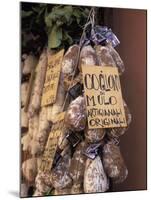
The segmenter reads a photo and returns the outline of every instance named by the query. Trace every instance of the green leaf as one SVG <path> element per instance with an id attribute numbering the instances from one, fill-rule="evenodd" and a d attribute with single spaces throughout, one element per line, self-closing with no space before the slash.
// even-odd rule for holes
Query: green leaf
<path id="1" fill-rule="evenodd" d="M 65 30 L 63 33 L 63 40 L 67 41 L 70 46 L 73 42 L 72 38 Z"/>
<path id="2" fill-rule="evenodd" d="M 56 48 L 60 46 L 61 45 L 62 37 L 62 28 L 61 27 L 57 27 L 55 24 L 52 28 L 52 29 L 49 35 L 48 36 L 48 47 L 49 49 L 54 48 Z"/>
<path id="3" fill-rule="evenodd" d="M 40 7 L 38 6 L 33 6 L 32 9 L 33 11 L 38 13 L 40 11 Z"/>
<path id="4" fill-rule="evenodd" d="M 22 10 L 21 13 L 22 18 L 25 18 L 31 16 L 33 13 L 33 11 L 26 11 Z"/>
<path id="5" fill-rule="evenodd" d="M 56 24 L 58 27 L 64 24 L 63 23 L 61 20 L 57 20 L 56 23 Z"/>
<path id="6" fill-rule="evenodd" d="M 52 21 L 51 12 L 50 14 L 46 13 L 45 16 L 45 23 L 47 27 L 51 28 L 52 26 Z"/>
<path id="7" fill-rule="evenodd" d="M 72 6 L 65 6 L 64 9 L 64 16 L 68 24 L 70 22 L 72 14 L 73 14 L 73 10 Z"/>
<path id="8" fill-rule="evenodd" d="M 80 18 L 81 16 L 82 15 L 80 10 L 76 9 L 74 9 L 73 14 L 76 18 Z"/>

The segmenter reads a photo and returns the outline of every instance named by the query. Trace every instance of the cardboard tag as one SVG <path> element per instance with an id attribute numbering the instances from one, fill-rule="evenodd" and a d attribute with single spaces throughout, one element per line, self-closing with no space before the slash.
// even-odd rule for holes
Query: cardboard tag
<path id="1" fill-rule="evenodd" d="M 83 67 L 82 65 L 83 77 L 84 89 L 87 111 L 88 122 L 88 126 L 90 129 L 99 128 L 124 127 L 126 127 L 127 126 L 122 96 L 119 76 L 117 67 L 104 66 L 106 67 L 96 66 L 90 66 L 84 65 Z"/>
<path id="2" fill-rule="evenodd" d="M 43 156 L 42 161 L 40 168 L 40 170 L 46 172 L 46 171 L 50 171 L 52 167 L 53 162 L 57 148 L 58 140 L 62 133 L 63 133 L 64 129 L 63 127 L 64 121 L 65 112 L 63 112 L 57 115 L 59 116 L 57 117 L 58 121 L 54 124 L 53 125 L 50 133 L 49 134 L 49 135 L 45 149 Z"/>
<path id="3" fill-rule="evenodd" d="M 64 49 L 57 53 L 48 57 L 48 63 L 46 75 L 43 91 L 42 99 L 41 104 L 41 106 L 45 106 L 50 104 L 55 103 L 56 99 L 57 91 L 59 82 L 61 67 L 62 60 L 64 53 Z"/>

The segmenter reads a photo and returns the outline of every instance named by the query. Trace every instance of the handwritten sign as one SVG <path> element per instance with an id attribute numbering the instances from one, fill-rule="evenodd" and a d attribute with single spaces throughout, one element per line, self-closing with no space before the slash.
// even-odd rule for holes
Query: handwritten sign
<path id="1" fill-rule="evenodd" d="M 104 66 L 106 67 L 94 66 L 88 66 L 84 65 L 83 67 L 82 65 L 83 77 L 84 88 L 86 104 L 87 109 L 88 125 L 90 129 L 99 128 L 124 127 L 127 127 L 126 121 L 121 90 L 120 81 L 119 77 L 118 70 L 116 67 Z"/>
<path id="2" fill-rule="evenodd" d="M 45 106 L 50 104 L 55 103 L 56 99 L 57 92 L 58 86 L 60 75 L 62 59 L 64 54 L 64 50 L 62 50 L 57 53 L 48 57 L 48 63 L 46 75 L 43 91 L 41 106 Z"/>
<path id="3" fill-rule="evenodd" d="M 59 137 L 63 134 L 64 128 L 63 128 L 65 112 L 59 113 L 57 117 L 58 121 L 55 121 L 57 122 L 53 124 L 51 131 L 49 134 L 49 135 L 45 149 L 43 156 L 42 161 L 40 168 L 40 170 L 44 172 L 49 171 L 51 170 L 53 162 L 57 148 L 58 141 Z"/>

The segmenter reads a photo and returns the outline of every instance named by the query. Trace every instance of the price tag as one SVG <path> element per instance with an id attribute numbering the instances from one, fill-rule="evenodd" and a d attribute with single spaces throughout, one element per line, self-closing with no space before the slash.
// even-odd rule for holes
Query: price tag
<path id="1" fill-rule="evenodd" d="M 63 129 L 64 121 L 65 112 L 63 112 L 57 115 L 59 116 L 57 117 L 58 121 L 57 120 L 55 124 L 53 124 L 53 125 L 47 141 L 47 142 L 43 156 L 42 161 L 40 168 L 40 170 L 46 172 L 46 171 L 50 171 L 52 167 L 53 162 L 57 148 L 58 141 L 59 137 L 63 134 L 64 128 Z"/>
<path id="2" fill-rule="evenodd" d="M 82 65 L 83 77 L 84 89 L 87 111 L 88 122 L 88 126 L 90 129 L 99 128 L 124 127 L 126 127 L 127 126 L 122 96 L 120 81 L 119 77 L 118 70 L 116 67 L 104 66 L 106 67 L 96 66 L 90 66 L 84 65 L 83 67 Z"/>
<path id="3" fill-rule="evenodd" d="M 48 63 L 46 75 L 43 91 L 43 93 L 42 97 L 41 106 L 44 106 L 55 103 L 56 99 L 57 91 L 59 82 L 61 67 L 62 60 L 64 53 L 64 49 L 57 53 L 48 57 Z"/>

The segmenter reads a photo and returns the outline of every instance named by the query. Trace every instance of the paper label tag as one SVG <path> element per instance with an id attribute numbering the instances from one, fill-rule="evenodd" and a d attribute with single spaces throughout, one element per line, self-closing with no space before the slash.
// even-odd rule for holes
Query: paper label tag
<path id="1" fill-rule="evenodd" d="M 120 81 L 119 77 L 118 70 L 116 67 L 104 66 L 106 67 L 96 66 L 91 66 L 83 65 L 82 67 L 83 77 L 84 89 L 87 111 L 88 122 L 88 126 L 90 129 L 99 128 L 124 127 L 127 126 L 122 96 L 121 89 Z"/>
<path id="2" fill-rule="evenodd" d="M 47 68 L 45 81 L 44 85 L 42 98 L 41 105 L 41 106 L 45 106 L 50 104 L 55 103 L 56 99 L 58 86 L 59 82 L 61 67 L 62 60 L 64 53 L 64 49 L 57 53 L 48 57 L 48 64 Z"/>
<path id="3" fill-rule="evenodd" d="M 53 162 L 57 148 L 58 141 L 59 137 L 63 134 L 64 128 L 63 129 L 64 121 L 65 112 L 63 112 L 59 114 L 57 119 L 59 120 L 54 124 L 53 125 L 47 141 L 47 142 L 43 156 L 42 161 L 40 168 L 40 170 L 46 172 L 46 171 L 50 171 L 52 167 Z"/>

